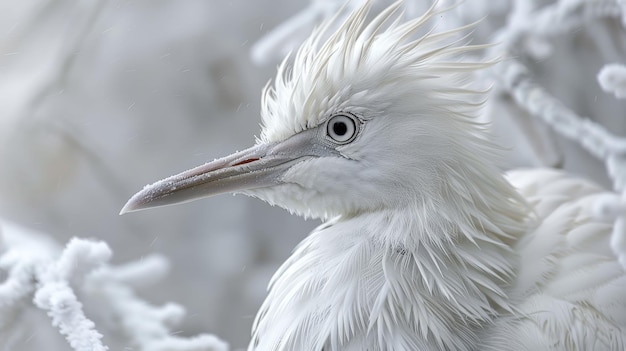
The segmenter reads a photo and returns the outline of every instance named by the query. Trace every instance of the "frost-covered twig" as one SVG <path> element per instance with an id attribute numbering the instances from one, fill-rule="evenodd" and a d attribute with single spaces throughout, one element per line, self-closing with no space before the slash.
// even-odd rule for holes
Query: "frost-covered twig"
<path id="1" fill-rule="evenodd" d="M 16 305 L 21 300 L 33 292 L 34 288 L 30 283 L 33 278 L 32 265 L 28 262 L 14 263 L 5 257 L 0 257 L 0 270 L 4 270 L 8 272 L 8 276 L 4 282 L 0 283 L 0 311 L 5 308 Z M 2 326 L 2 316 L 7 314 L 6 313 L 0 313 L 0 329 Z"/>
<path id="2" fill-rule="evenodd" d="M 608 64 L 603 67 L 598 74 L 598 81 L 600 85 L 605 92 L 614 94 L 616 98 L 622 99 L 626 99 L 626 66 L 621 64 L 613 63 L 615 64 Z"/>
<path id="3" fill-rule="evenodd" d="M 617 17 L 621 15 L 621 9 L 618 3 L 614 0 L 597 0 L 593 1 L 577 0 L 562 0 L 546 6 L 540 9 L 536 9 L 529 5 L 534 2 L 526 0 L 518 0 L 515 4 L 515 10 L 511 13 L 508 24 L 503 36 L 498 39 L 501 40 L 508 38 L 510 42 L 519 37 L 530 33 L 540 36 L 548 37 L 567 33 L 582 26 L 586 23 L 597 18 L 610 17 Z"/>
<path id="4" fill-rule="evenodd" d="M 517 104 L 525 109 L 531 114 L 549 125 L 560 134 L 579 143 L 589 152 L 596 157 L 607 162 L 611 158 L 618 158 L 626 154 L 626 140 L 612 134 L 600 125 L 586 118 L 582 118 L 561 103 L 538 84 L 533 81 L 527 69 L 520 63 L 514 60 L 508 60 L 501 63 L 496 70 L 496 77 L 515 100 Z M 616 182 L 616 190 L 622 190 L 626 184 L 626 171 L 622 175 L 621 168 L 626 169 L 626 164 L 622 165 L 615 165 L 619 170 L 611 175 Z"/>
<path id="5" fill-rule="evenodd" d="M 34 300 L 35 304 L 40 308 L 47 311 L 52 320 L 53 326 L 58 327 L 60 331 L 66 338 L 72 348 L 77 351 L 103 351 L 109 349 L 101 342 L 102 336 L 95 328 L 95 324 L 85 316 L 82 307 L 70 285 L 70 279 L 82 279 L 86 273 L 105 264 L 110 258 L 112 253 L 108 246 L 101 242 L 93 242 L 75 238 L 70 241 L 58 260 L 55 264 L 37 267 L 37 273 L 35 277 L 38 286 Z"/>
<path id="6" fill-rule="evenodd" d="M 153 283 L 154 279 L 164 275 L 168 269 L 168 262 L 162 256 L 151 256 L 140 261 L 120 267 L 107 267 L 93 273 L 87 278 L 86 290 L 104 304 L 110 307 L 113 319 L 119 322 L 120 328 L 133 345 L 137 345 L 143 351 L 164 351 L 168 350 L 191 351 L 228 351 L 228 345 L 212 335 L 204 334 L 191 338 L 182 338 L 171 335 L 171 327 L 179 323 L 185 314 L 184 307 L 171 303 L 159 308 L 150 305 L 137 297 L 129 286 L 140 286 Z"/>
<path id="7" fill-rule="evenodd" d="M 20 341 L 20 335 L 24 335 L 24 329 L 15 323 L 23 313 L 27 306 L 31 305 L 32 297 L 36 289 L 36 277 L 37 267 L 42 267 L 53 260 L 58 253 L 59 248 L 45 237 L 34 232 L 25 230 L 12 224 L 0 222 L 0 272 L 8 273 L 5 280 L 0 283 L 0 339 L 5 350 L 20 349 L 16 346 Z"/>
<path id="8" fill-rule="evenodd" d="M 551 45 L 548 41 L 549 38 L 571 32 L 591 21 L 599 18 L 620 16 L 622 10 L 615 0 L 598 0 L 594 1 L 576 0 L 566 0 L 556 1 L 552 4 L 538 8 L 540 2 L 525 0 L 517 0 L 513 10 L 509 16 L 507 26 L 500 30 L 494 41 L 503 44 L 507 51 L 526 54 L 536 59 L 546 58 L 552 50 Z"/>
<path id="9" fill-rule="evenodd" d="M 6 339 L 3 346 L 10 348 L 18 342 L 11 333 L 24 310 L 32 300 L 37 307 L 46 311 L 52 320 L 52 324 L 63 334 L 74 351 L 103 351 L 108 349 L 93 320 L 84 315 L 83 305 L 92 306 L 90 310 L 97 319 L 112 322 L 100 324 L 99 328 L 106 326 L 110 330 L 122 332 L 132 345 L 143 351 L 228 351 L 228 345 L 213 335 L 204 334 L 190 338 L 172 336 L 172 327 L 179 323 L 185 315 L 184 309 L 179 305 L 171 303 L 161 307 L 155 307 L 138 298 L 132 288 L 152 284 L 164 277 L 168 270 L 167 259 L 157 255 L 132 263 L 117 267 L 108 265 L 112 252 L 105 243 L 82 239 L 72 239 L 63 251 L 44 236 L 10 224 L 1 223 L 7 229 L 0 237 L 7 240 L 0 240 L 0 270 L 8 272 L 8 276 L 0 285 L 0 338 Z"/>
<path id="10" fill-rule="evenodd" d="M 108 350 L 108 347 L 104 346 L 101 340 L 102 336 L 95 328 L 95 324 L 85 316 L 82 307 L 71 287 L 65 281 L 58 281 L 54 282 L 48 282 L 39 289 L 35 297 L 35 302 L 38 307 L 47 311 L 52 320 L 52 325 L 59 328 L 60 332 L 64 335 L 72 348 L 77 351 L 99 351 Z"/>
<path id="11" fill-rule="evenodd" d="M 594 204 L 595 206 L 594 210 L 597 217 L 614 222 L 613 234 L 611 238 L 611 246 L 618 258 L 621 265 L 626 268 L 626 235 L 623 234 L 626 233 L 626 192 L 623 192 L 621 198 L 615 195 L 608 195 L 601 198 Z"/>

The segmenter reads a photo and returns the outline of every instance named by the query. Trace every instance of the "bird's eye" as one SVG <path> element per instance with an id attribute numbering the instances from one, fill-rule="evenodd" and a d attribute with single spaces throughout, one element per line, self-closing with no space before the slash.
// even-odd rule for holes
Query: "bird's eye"
<path id="1" fill-rule="evenodd" d="M 341 144 L 345 144 L 353 141 L 357 134 L 358 124 L 358 120 L 354 116 L 347 114 L 341 113 L 343 114 L 338 114 L 330 118 L 327 123 L 327 135 L 335 142 Z"/>

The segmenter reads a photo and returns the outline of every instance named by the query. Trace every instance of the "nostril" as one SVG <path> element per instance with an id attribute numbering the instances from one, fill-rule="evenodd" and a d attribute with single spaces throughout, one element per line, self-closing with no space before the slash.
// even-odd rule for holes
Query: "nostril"
<path id="1" fill-rule="evenodd" d="M 260 158 L 251 158 L 239 162 L 232 165 L 233 167 L 236 166 L 245 164 L 260 160 L 258 159 Z"/>

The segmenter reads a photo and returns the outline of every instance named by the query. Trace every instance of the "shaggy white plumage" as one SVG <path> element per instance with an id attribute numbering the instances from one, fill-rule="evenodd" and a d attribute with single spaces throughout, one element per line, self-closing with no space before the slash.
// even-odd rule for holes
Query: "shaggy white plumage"
<path id="1" fill-rule="evenodd" d="M 441 15 L 434 6 L 420 18 L 405 22 L 398 13 L 402 3 L 396 3 L 368 22 L 369 3 L 352 14 L 334 33 L 329 33 L 330 22 L 315 31 L 292 58 L 281 65 L 275 82 L 264 90 L 262 111 L 263 129 L 256 146 L 155 183 L 134 196 L 122 212 L 186 201 L 228 191 L 244 192 L 297 213 L 327 220 L 298 247 L 273 278 L 268 296 L 256 318 L 249 350 L 619 350 L 623 350 L 626 327 L 626 278 L 609 247 L 611 225 L 591 218 L 590 201 L 602 191 L 583 181 L 549 170 L 514 171 L 507 180 L 495 164 L 501 150 L 489 141 L 484 127 L 473 119 L 479 113 L 481 92 L 471 89 L 471 73 L 492 63 L 474 62 L 464 57 L 481 46 L 465 45 L 464 28 L 433 34 L 425 24 Z"/>

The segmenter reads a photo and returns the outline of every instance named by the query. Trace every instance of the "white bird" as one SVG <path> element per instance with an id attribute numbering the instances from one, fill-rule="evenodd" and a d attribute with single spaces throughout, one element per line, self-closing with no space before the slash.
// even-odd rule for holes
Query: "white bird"
<path id="1" fill-rule="evenodd" d="M 306 238 L 272 278 L 268 295 L 256 318 L 249 350 L 614 350 L 626 349 L 626 276 L 609 248 L 611 224 L 594 219 L 590 206 L 604 191 L 585 181 L 554 170 L 520 170 L 505 175 L 495 163 L 502 151 L 490 141 L 485 127 L 475 120 L 482 104 L 473 102 L 484 93 L 471 88 L 471 73 L 494 63 L 463 60 L 463 54 L 485 47 L 465 44 L 456 38 L 467 27 L 443 33 L 425 32 L 425 24 L 439 15 L 434 5 L 421 18 L 403 21 L 398 2 L 367 22 L 369 3 L 352 13 L 334 33 L 332 20 L 314 32 L 292 59 L 282 62 L 274 83 L 263 91 L 261 137 L 253 147 L 149 185 L 130 199 L 121 213 L 177 203 L 227 192 L 238 192 L 254 196 L 304 216 L 317 217 L 326 221 Z"/>

